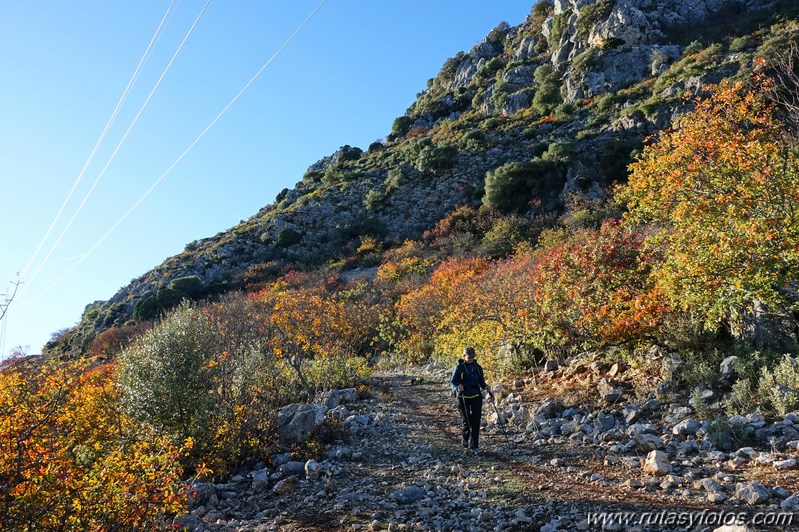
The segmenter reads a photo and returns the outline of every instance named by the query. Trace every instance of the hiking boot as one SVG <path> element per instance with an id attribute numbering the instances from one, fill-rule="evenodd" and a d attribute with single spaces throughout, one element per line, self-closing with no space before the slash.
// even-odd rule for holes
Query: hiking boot
<path id="1" fill-rule="evenodd" d="M 469 446 L 469 441 L 467 439 L 463 439 L 465 440 L 462 440 L 462 445 L 464 448 L 468 448 Z"/>
<path id="2" fill-rule="evenodd" d="M 474 454 L 479 456 L 480 455 L 482 454 L 481 450 L 478 448 L 473 448 L 471 449 Z"/>

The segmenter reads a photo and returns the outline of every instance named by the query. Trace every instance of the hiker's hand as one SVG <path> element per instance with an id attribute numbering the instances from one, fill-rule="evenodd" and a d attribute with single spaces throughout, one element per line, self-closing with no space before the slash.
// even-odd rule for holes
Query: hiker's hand
<path id="1" fill-rule="evenodd" d="M 494 395 L 492 391 L 489 389 L 486 390 L 488 394 L 492 399 L 492 400 L 494 399 Z"/>
<path id="2" fill-rule="evenodd" d="M 462 385 L 458 385 L 457 388 L 459 392 L 463 392 L 464 388 L 464 386 Z"/>

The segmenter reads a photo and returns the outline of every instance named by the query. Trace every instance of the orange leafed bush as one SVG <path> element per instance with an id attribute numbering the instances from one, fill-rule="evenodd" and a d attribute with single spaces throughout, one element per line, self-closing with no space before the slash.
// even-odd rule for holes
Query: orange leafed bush
<path id="1" fill-rule="evenodd" d="M 620 196 L 628 202 L 630 222 L 655 223 L 662 228 L 650 242 L 653 246 L 661 246 L 667 259 L 659 273 L 659 285 L 674 304 L 698 314 L 711 327 L 723 321 L 734 321 L 756 300 L 779 307 L 782 298 L 776 288 L 796 280 L 795 273 L 799 264 L 799 159 L 783 137 L 783 129 L 775 115 L 775 109 L 766 96 L 772 86 L 768 80 L 760 79 L 761 86 L 749 87 L 742 83 L 729 83 L 707 88 L 713 92 L 709 98 L 697 102 L 694 111 L 680 119 L 675 128 L 660 135 L 631 167 L 630 183 Z"/>
<path id="2" fill-rule="evenodd" d="M 52 363 L 41 367 L 22 362 L 5 369 L 0 376 L 0 528 L 30 530 L 107 530 L 113 528 L 152 528 L 163 515 L 185 511 L 185 500 L 178 487 L 182 471 L 179 464 L 180 452 L 161 439 L 148 437 L 147 433 L 119 411 L 119 390 L 114 381 L 115 367 L 110 364 L 90 369 L 83 363 L 59 366 Z"/>

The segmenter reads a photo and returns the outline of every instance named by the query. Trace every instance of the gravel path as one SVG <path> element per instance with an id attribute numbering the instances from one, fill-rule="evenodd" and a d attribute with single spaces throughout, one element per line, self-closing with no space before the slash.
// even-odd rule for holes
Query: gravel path
<path id="1" fill-rule="evenodd" d="M 542 438 L 524 431 L 524 427 L 509 428 L 490 424 L 481 435 L 482 455 L 477 456 L 461 447 L 457 412 L 443 375 L 414 370 L 405 374 L 383 374 L 377 377 L 370 398 L 347 407 L 369 422 L 349 431 L 349 437 L 328 448 L 319 479 L 308 480 L 303 473 L 285 493 L 277 494 L 274 487 L 283 475 L 268 471 L 267 489 L 258 489 L 249 474 L 213 488 L 217 499 L 197 501 L 186 525 L 193 530 L 263 530 L 302 531 L 333 530 L 440 530 L 444 531 L 529 530 L 548 532 L 578 530 L 714 530 L 734 513 L 754 511 L 735 500 L 719 505 L 709 505 L 704 491 L 684 485 L 664 486 L 664 478 L 646 477 L 634 467 L 647 453 L 616 456 L 603 441 L 574 441 L 566 437 Z M 626 511 L 611 522 L 599 523 L 594 516 Z M 799 530 L 799 526 L 753 527 L 749 530 Z M 484 417 L 493 410 L 491 403 L 484 403 Z M 759 511 L 780 511 L 772 506 Z"/>

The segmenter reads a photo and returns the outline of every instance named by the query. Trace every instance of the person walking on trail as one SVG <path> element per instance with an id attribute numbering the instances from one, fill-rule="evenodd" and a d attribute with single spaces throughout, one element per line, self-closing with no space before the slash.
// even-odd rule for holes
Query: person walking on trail
<path id="1" fill-rule="evenodd" d="M 462 418 L 462 446 L 471 449 L 476 453 L 479 453 L 479 436 L 483 398 L 482 392 L 486 390 L 493 399 L 493 395 L 485 381 L 482 367 L 477 363 L 475 349 L 467 346 L 464 350 L 465 360 L 460 359 L 454 369 L 450 381 L 451 386 L 457 398 L 457 406 Z"/>

